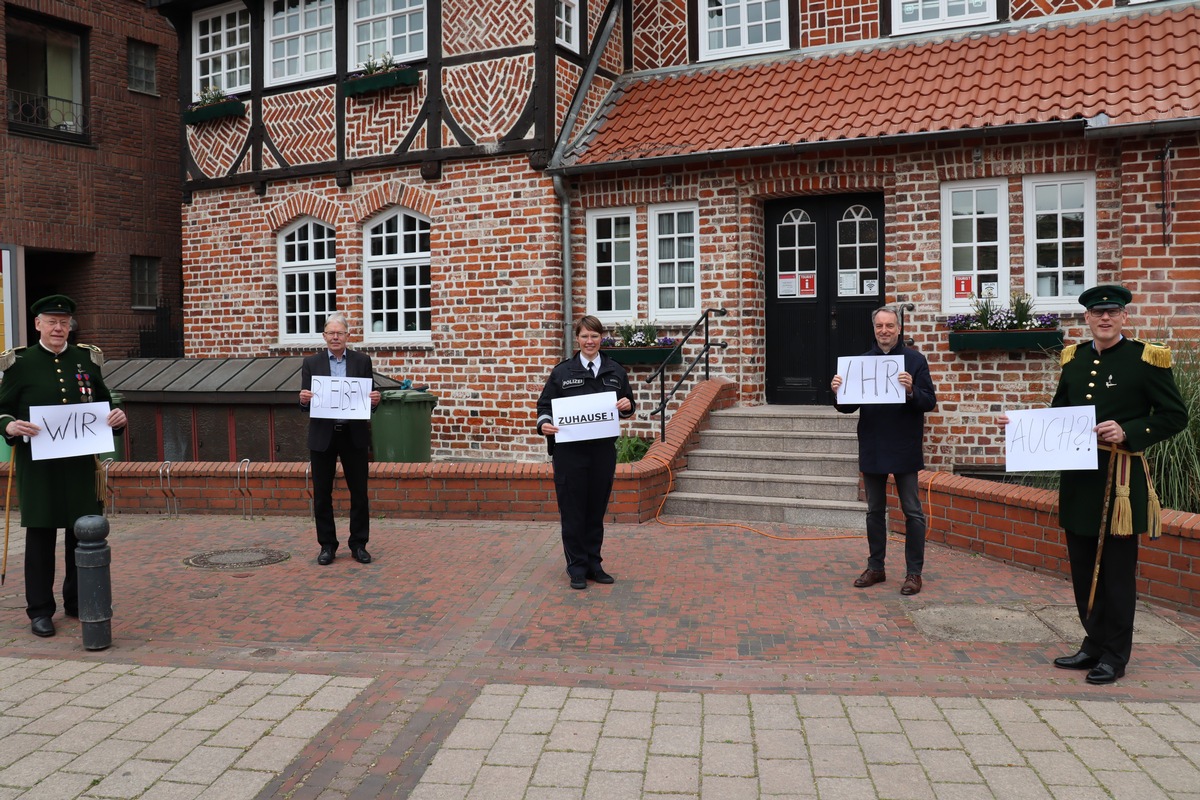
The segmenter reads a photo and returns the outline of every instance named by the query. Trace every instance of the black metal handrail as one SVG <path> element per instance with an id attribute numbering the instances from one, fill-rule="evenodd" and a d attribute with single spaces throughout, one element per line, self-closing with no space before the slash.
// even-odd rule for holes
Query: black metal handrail
<path id="1" fill-rule="evenodd" d="M 35 94 L 9 89 L 7 118 L 8 122 L 74 137 L 84 137 L 91 134 L 91 122 L 87 105 L 63 98 Z"/>
<path id="2" fill-rule="evenodd" d="M 666 442 L 665 434 L 667 418 L 666 407 L 684 381 L 691 373 L 701 358 L 705 358 L 704 369 L 704 379 L 709 380 L 709 363 L 708 354 L 713 347 L 725 349 L 728 345 L 723 341 L 712 341 L 710 337 L 709 322 L 710 316 L 725 316 L 728 311 L 723 308 L 707 308 L 696 322 L 679 340 L 657 369 L 645 380 L 648 384 L 658 378 L 660 393 L 660 404 L 649 412 L 647 416 L 660 415 L 660 440 Z M 704 333 L 704 344 L 691 360 L 684 371 L 669 392 L 665 389 L 665 368 L 676 352 L 682 352 L 682 348 L 689 338 L 702 325 Z"/>

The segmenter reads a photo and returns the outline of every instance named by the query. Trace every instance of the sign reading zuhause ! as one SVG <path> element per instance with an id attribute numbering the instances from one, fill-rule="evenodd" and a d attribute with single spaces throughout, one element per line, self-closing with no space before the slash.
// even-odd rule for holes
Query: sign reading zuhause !
<path id="1" fill-rule="evenodd" d="M 335 377 L 312 375 L 311 391 L 315 394 L 310 403 L 310 417 L 315 418 L 350 420 L 371 418 L 370 394 L 372 390 L 372 380 L 368 378 Z"/>
<path id="2" fill-rule="evenodd" d="M 87 403 L 30 407 L 30 421 L 42 428 L 40 433 L 29 438 L 32 460 L 45 460 L 112 452 L 114 448 L 114 437 L 112 429 L 106 421 L 111 408 L 108 402 Z"/>
<path id="3" fill-rule="evenodd" d="M 562 443 L 620 436 L 619 414 L 616 407 L 617 397 L 615 392 L 604 392 L 573 397 L 553 399 L 551 403 L 552 422 L 559 429 L 555 436 L 556 442 Z"/>
<path id="4" fill-rule="evenodd" d="M 1098 465 L 1095 406 L 1075 406 L 1043 409 L 1009 410 L 1005 411 L 1009 421 L 1005 429 L 1006 472 L 1096 469 Z"/>
<path id="5" fill-rule="evenodd" d="M 899 374 L 904 371 L 904 356 L 883 355 L 879 356 L 861 356 L 839 357 L 837 361 L 837 374 L 843 378 L 835 400 L 839 404 L 896 404 L 905 402 L 906 394 L 898 379 Z"/>

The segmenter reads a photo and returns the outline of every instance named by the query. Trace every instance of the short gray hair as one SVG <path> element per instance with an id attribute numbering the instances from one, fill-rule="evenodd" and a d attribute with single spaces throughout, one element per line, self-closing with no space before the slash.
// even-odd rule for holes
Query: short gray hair
<path id="1" fill-rule="evenodd" d="M 900 319 L 900 315 L 897 309 L 889 305 L 884 305 L 874 310 L 871 316 L 872 326 L 875 323 L 877 315 L 881 313 L 889 313 L 896 317 L 897 321 Z"/>
<path id="2" fill-rule="evenodd" d="M 346 316 L 339 312 L 337 312 L 330 315 L 326 320 L 323 329 L 323 331 L 327 329 L 331 323 L 340 323 L 344 328 L 348 334 L 351 328 L 351 327 Z"/>

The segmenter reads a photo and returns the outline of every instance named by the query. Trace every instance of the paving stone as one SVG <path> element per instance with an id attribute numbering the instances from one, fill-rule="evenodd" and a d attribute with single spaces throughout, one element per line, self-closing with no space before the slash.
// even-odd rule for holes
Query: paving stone
<path id="1" fill-rule="evenodd" d="M 673 793 L 696 793 L 700 787 L 700 759 L 696 757 L 688 757 L 657 755 L 650 755 L 646 761 L 644 788 L 646 792 Z"/>

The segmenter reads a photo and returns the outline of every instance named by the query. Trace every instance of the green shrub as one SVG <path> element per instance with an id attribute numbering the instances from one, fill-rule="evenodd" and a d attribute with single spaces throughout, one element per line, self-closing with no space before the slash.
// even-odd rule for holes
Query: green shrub
<path id="1" fill-rule="evenodd" d="M 622 436 L 616 441 L 617 459 L 618 463 L 632 463 L 641 460 L 650 448 L 651 440 L 636 437 Z"/>
<path id="2" fill-rule="evenodd" d="M 1188 427 L 1177 435 L 1148 449 L 1147 456 L 1151 464 L 1155 485 L 1162 507 L 1192 513 L 1200 513 L 1200 345 L 1196 341 L 1182 342 L 1176 340 L 1172 346 L 1173 372 L 1189 415 Z"/>

